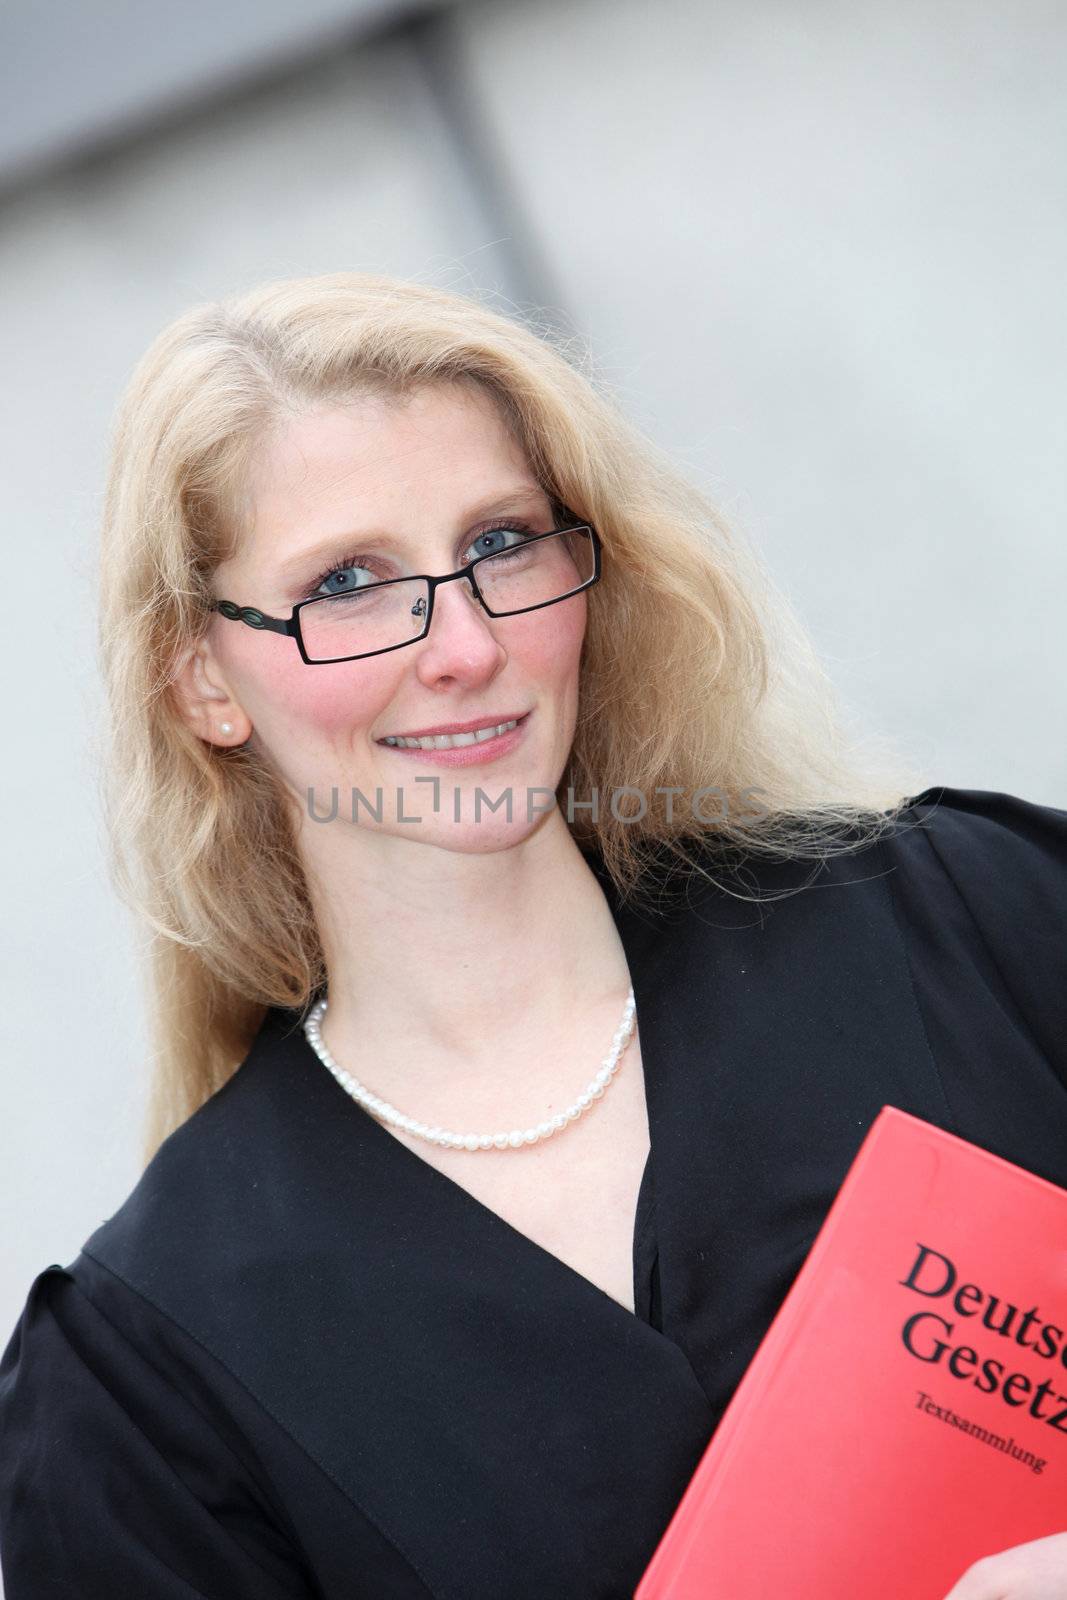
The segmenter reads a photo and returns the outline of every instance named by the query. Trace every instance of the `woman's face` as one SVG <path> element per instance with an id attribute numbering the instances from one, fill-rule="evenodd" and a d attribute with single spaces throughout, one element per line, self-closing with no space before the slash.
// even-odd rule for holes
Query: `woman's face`
<path id="1" fill-rule="evenodd" d="M 579 661 L 586 621 L 586 594 L 513 617 L 490 618 L 463 579 L 437 588 L 429 633 L 417 643 L 362 659 L 308 666 L 291 639 L 215 616 L 203 645 L 201 686 L 213 689 L 199 713 L 198 733 L 222 743 L 248 742 L 268 759 L 300 806 L 301 829 L 324 828 L 337 790 L 336 829 L 352 826 L 352 790 L 362 791 L 356 820 L 362 829 L 463 851 L 503 848 L 532 832 L 549 812 L 572 745 L 577 712 Z M 375 577 L 449 573 L 484 551 L 514 546 L 507 534 L 471 549 L 477 535 L 499 522 L 525 524 L 535 533 L 553 529 L 551 505 L 488 396 L 452 384 L 421 388 L 405 402 L 371 398 L 287 419 L 263 444 L 250 477 L 253 523 L 238 554 L 216 570 L 213 594 L 284 619 L 298 600 L 357 586 Z M 518 729 L 500 738 L 449 750 L 393 747 L 382 741 L 454 723 L 497 724 L 517 718 Z M 481 788 L 481 816 L 475 819 L 475 790 Z M 226 739 L 217 730 L 222 720 L 234 726 Z"/>

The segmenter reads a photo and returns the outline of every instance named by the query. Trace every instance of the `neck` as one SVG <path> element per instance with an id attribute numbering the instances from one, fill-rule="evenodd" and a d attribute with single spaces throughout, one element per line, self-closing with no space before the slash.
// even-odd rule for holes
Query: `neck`
<path id="1" fill-rule="evenodd" d="M 326 953 L 329 1005 L 322 1036 L 334 1057 L 386 1097 L 408 1098 L 415 1112 L 426 1091 L 508 1102 L 510 1085 L 527 1085 L 531 1071 L 570 1086 L 607 1053 L 630 985 L 625 955 L 605 894 L 556 810 L 519 845 L 491 852 L 462 852 L 356 829 L 328 860 L 309 864 L 312 898 Z"/>

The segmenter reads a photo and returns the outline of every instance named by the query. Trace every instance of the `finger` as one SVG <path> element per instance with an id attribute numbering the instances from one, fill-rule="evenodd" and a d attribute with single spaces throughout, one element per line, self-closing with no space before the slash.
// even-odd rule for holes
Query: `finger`
<path id="1" fill-rule="evenodd" d="M 1004 1565 L 999 1556 L 980 1558 L 967 1569 L 943 1600 L 1010 1600 L 1005 1581 Z"/>

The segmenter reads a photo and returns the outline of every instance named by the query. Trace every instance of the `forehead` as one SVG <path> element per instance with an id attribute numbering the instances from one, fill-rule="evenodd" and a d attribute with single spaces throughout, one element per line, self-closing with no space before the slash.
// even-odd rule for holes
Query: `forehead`
<path id="1" fill-rule="evenodd" d="M 398 511 L 465 497 L 501 470 L 534 481 L 522 452 L 490 396 L 452 383 L 421 388 L 405 398 L 369 396 L 348 403 L 325 405 L 285 418 L 265 438 L 252 460 L 249 485 L 257 524 L 269 524 L 279 516 L 286 520 L 297 505 L 304 520 L 319 508 L 328 516 L 335 508 L 377 520 Z"/>

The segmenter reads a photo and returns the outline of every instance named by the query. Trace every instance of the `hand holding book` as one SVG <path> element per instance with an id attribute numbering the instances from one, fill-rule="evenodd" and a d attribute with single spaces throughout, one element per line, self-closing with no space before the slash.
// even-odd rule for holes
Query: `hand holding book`
<path id="1" fill-rule="evenodd" d="M 1067 1532 L 1047 1536 L 984 1558 L 971 1566 L 944 1600 L 1060 1600 L 1067 1595 Z"/>

